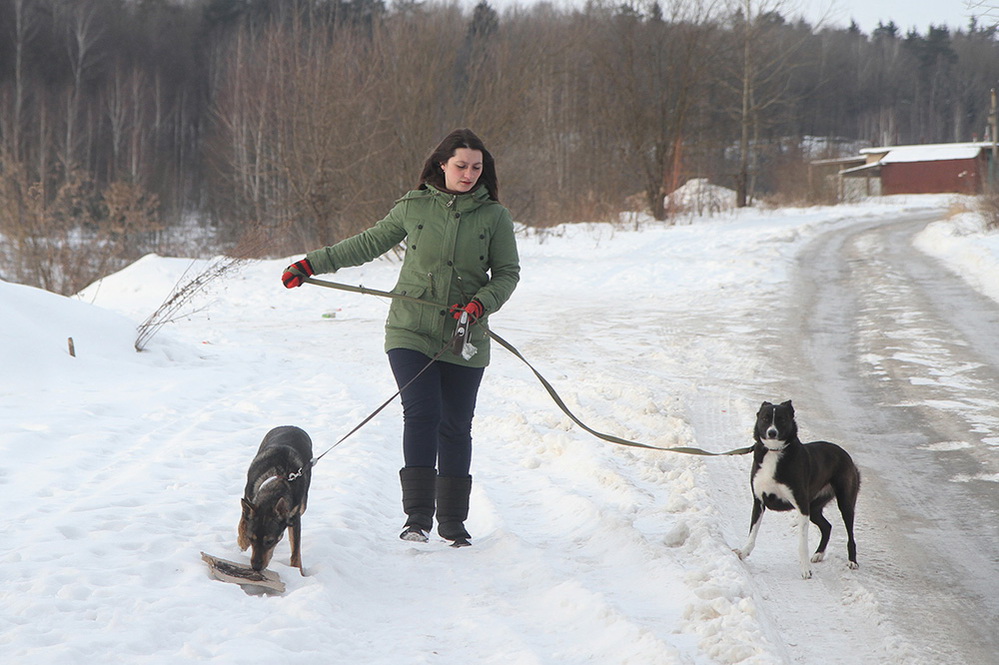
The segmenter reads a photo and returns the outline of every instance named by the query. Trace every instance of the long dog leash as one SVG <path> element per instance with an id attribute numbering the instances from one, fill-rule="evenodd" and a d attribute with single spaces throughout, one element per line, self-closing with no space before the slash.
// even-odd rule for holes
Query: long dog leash
<path id="1" fill-rule="evenodd" d="M 585 431 L 602 440 L 620 445 L 692 455 L 705 456 L 731 456 L 748 454 L 753 451 L 753 445 L 724 452 L 713 452 L 694 447 L 663 447 L 631 440 L 600 432 L 588 426 L 571 411 L 552 385 L 523 355 L 517 348 L 491 330 L 487 329 L 487 335 L 523 362 L 533 373 L 562 412 Z M 326 288 L 356 293 L 404 300 L 430 306 L 439 307 L 437 304 L 411 296 L 380 290 L 317 279 L 299 273 L 303 278 L 303 282 Z M 327 453 L 357 431 L 379 413 L 407 387 L 407 383 L 370 415 L 321 455 L 312 461 L 313 465 Z M 410 382 L 414 380 L 447 351 L 455 349 L 464 331 L 459 327 L 454 336 L 436 356 Z"/>
<path id="2" fill-rule="evenodd" d="M 321 454 L 310 461 L 310 467 L 314 467 L 320 459 L 359 430 L 376 416 L 383 410 L 399 395 L 414 382 L 442 356 L 448 351 L 453 349 L 453 344 L 461 339 L 462 331 L 458 330 L 450 342 L 446 345 L 415 375 L 404 385 L 399 388 L 393 395 L 386 400 L 376 409 L 366 417 L 351 430 L 343 436 Z"/>

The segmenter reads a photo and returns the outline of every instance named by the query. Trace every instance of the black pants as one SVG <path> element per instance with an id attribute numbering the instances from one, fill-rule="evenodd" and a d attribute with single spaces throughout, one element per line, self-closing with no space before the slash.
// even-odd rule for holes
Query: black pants
<path id="1" fill-rule="evenodd" d="M 404 416 L 403 450 L 406 467 L 437 467 L 441 476 L 462 477 L 469 475 L 471 456 L 471 427 L 478 390 L 485 368 L 470 368 L 437 360 L 401 394 Z M 430 358 L 418 352 L 406 349 L 393 349 L 388 352 L 388 358 L 398 386 L 403 387 L 430 362 Z"/>

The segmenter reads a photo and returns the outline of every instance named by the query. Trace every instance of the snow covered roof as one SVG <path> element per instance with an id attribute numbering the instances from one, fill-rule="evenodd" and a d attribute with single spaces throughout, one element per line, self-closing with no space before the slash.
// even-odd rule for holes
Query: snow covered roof
<path id="1" fill-rule="evenodd" d="M 991 144 L 978 142 L 979 143 L 971 143 L 935 144 L 875 148 L 864 149 L 860 152 L 867 154 L 874 153 L 887 153 L 879 160 L 880 164 L 914 162 L 972 159 L 978 156 L 983 149 Z"/>

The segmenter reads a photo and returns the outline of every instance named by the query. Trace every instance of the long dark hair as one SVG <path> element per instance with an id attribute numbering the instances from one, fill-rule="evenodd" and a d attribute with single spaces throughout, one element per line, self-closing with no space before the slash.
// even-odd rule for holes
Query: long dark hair
<path id="1" fill-rule="evenodd" d="M 457 129 L 445 137 L 425 162 L 420 177 L 419 188 L 425 189 L 426 183 L 445 191 L 446 185 L 444 175 L 440 165 L 447 162 L 455 153 L 457 149 L 462 148 L 480 151 L 483 156 L 483 167 L 479 179 L 478 185 L 486 187 L 490 199 L 499 202 L 498 191 L 498 181 L 493 157 L 485 147 L 481 139 L 469 129 Z"/>

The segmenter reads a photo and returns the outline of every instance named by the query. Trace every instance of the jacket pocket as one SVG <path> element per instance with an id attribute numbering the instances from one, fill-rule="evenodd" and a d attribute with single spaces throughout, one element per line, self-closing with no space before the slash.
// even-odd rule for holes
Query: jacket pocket
<path id="1" fill-rule="evenodd" d="M 427 290 L 427 284 L 400 280 L 391 291 L 397 294 L 415 298 L 422 298 L 425 294 Z"/>
<path id="2" fill-rule="evenodd" d="M 426 332 L 429 322 L 428 316 L 435 308 L 428 304 L 424 304 L 402 299 L 393 299 L 389 309 L 387 326 L 416 332 Z M 426 285 L 400 281 L 391 292 L 418 299 L 423 299 L 428 290 Z"/>

